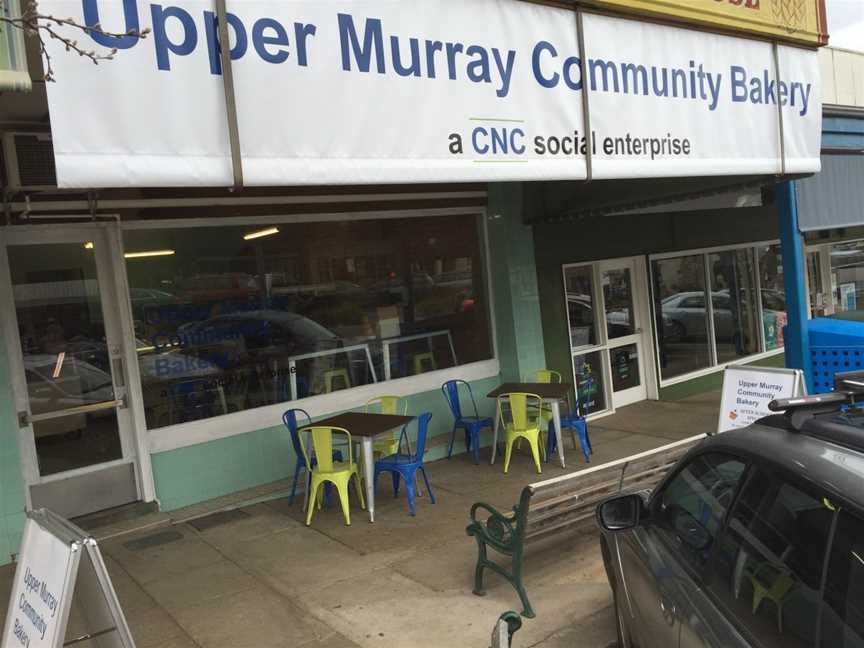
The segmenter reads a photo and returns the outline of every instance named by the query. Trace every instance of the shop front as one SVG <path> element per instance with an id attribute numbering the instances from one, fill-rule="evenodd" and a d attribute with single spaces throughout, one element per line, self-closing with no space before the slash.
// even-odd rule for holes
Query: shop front
<path id="1" fill-rule="evenodd" d="M 416 15 L 388 5 L 371 15 L 338 13 L 338 3 L 295 3 L 296 17 L 279 3 L 258 3 L 227 15 L 234 47 L 214 48 L 216 34 L 193 8 L 87 2 L 105 24 L 149 26 L 153 38 L 123 42 L 114 62 L 90 67 L 55 52 L 56 83 L 48 88 L 53 170 L 26 164 L 48 133 L 11 128 L 5 137 L 7 221 L 0 229 L 0 368 L 3 462 L 0 561 L 15 552 L 24 510 L 46 505 L 69 517 L 142 501 L 170 510 L 290 477 L 296 463 L 281 417 L 288 407 L 300 407 L 314 417 L 357 408 L 383 394 L 407 397 L 411 411 L 434 412 L 428 461 L 444 456 L 452 420 L 439 388 L 448 379 L 468 381 L 484 414 L 492 413 L 486 394 L 503 380 L 521 380 L 544 366 L 559 371 L 581 391 L 593 416 L 667 394 L 732 362 L 761 360 L 782 355 L 783 279 L 773 182 L 818 171 L 819 81 L 814 51 L 795 46 L 514 0 L 462 3 L 440 0 L 416 5 Z M 233 86 L 220 72 L 233 67 Z M 142 92 L 160 102 L 134 101 Z"/>

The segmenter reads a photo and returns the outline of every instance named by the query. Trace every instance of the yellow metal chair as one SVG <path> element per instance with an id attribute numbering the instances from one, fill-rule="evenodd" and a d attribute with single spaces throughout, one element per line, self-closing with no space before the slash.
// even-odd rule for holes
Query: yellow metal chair
<path id="1" fill-rule="evenodd" d="M 330 393 L 343 389 L 347 389 L 351 387 L 350 378 L 347 369 L 343 368 L 324 371 L 325 385 L 325 393 Z M 344 386 L 335 386 L 336 380 L 339 379 L 344 383 Z"/>
<path id="2" fill-rule="evenodd" d="M 497 400 L 498 412 L 504 422 L 505 450 L 504 473 L 508 473 L 513 444 L 523 438 L 529 443 L 534 461 L 538 474 L 542 473 L 540 458 L 543 447 L 543 441 L 541 433 L 541 424 L 543 413 L 543 399 L 538 395 L 534 394 L 514 392 L 500 395 Z"/>
<path id="3" fill-rule="evenodd" d="M 346 525 L 350 525 L 349 497 L 349 485 L 353 476 L 355 483 L 355 487 L 361 508 L 365 510 L 365 504 L 360 477 L 356 463 L 353 461 L 351 435 L 345 428 L 312 426 L 301 430 L 300 438 L 302 444 L 303 433 L 310 433 L 317 462 L 311 473 L 310 494 L 306 522 L 307 526 L 311 525 L 312 516 L 316 508 L 321 508 L 324 493 L 322 486 L 327 482 L 332 483 L 338 492 Z M 333 461 L 334 435 L 343 435 L 347 437 L 347 461 Z M 303 451 L 308 467 L 312 465 L 304 443 Z"/>
<path id="4" fill-rule="evenodd" d="M 408 409 L 408 403 L 406 399 L 396 396 L 385 395 L 374 398 L 366 402 L 364 409 L 365 413 L 376 413 L 395 415 L 407 415 Z M 373 451 L 376 462 L 380 457 L 393 455 L 399 453 L 399 431 L 397 431 L 391 439 L 386 439 L 374 442 Z"/>
<path id="5" fill-rule="evenodd" d="M 535 372 L 534 376 L 537 383 L 552 384 L 560 384 L 563 380 L 561 373 L 553 370 L 545 369 L 540 369 Z"/>
<path id="6" fill-rule="evenodd" d="M 761 564 L 753 571 L 747 574 L 753 587 L 752 613 L 755 615 L 764 600 L 767 599 L 773 602 L 776 610 L 778 630 L 782 635 L 783 629 L 782 619 L 783 615 L 783 605 L 796 584 L 795 580 L 788 568 L 766 562 Z"/>
<path id="7" fill-rule="evenodd" d="M 424 352 L 424 353 L 413 354 L 413 367 L 414 375 L 419 375 L 428 371 L 433 371 L 437 369 L 433 352 Z"/>

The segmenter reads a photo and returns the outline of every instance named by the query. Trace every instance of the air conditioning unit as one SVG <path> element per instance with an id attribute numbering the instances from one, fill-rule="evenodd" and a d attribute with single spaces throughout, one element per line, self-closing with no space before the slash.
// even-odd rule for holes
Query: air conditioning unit
<path id="1" fill-rule="evenodd" d="M 3 157 L 5 165 L 5 183 L 7 188 L 14 191 L 55 189 L 57 185 L 53 147 L 50 133 L 16 132 L 3 132 L 2 137 Z"/>

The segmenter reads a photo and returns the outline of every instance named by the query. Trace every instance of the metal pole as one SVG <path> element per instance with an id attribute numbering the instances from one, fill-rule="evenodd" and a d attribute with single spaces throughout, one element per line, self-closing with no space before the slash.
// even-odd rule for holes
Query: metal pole
<path id="1" fill-rule="evenodd" d="M 776 185 L 776 190 L 787 312 L 788 321 L 784 336 L 786 366 L 803 370 L 807 383 L 808 393 L 812 393 L 811 359 L 807 324 L 808 317 L 804 265 L 805 260 L 802 238 L 798 230 L 797 199 L 795 183 L 791 181 L 786 181 Z"/>
<path id="2" fill-rule="evenodd" d="M 577 6 L 576 11 L 577 33 L 580 61 L 580 68 L 582 84 L 582 94 L 583 126 L 586 145 L 586 153 L 585 157 L 586 169 L 586 182 L 591 182 L 593 178 L 593 134 L 591 130 L 589 92 L 588 70 L 582 11 Z"/>
<path id="3" fill-rule="evenodd" d="M 779 96 L 780 71 L 779 50 L 779 44 L 775 41 L 773 44 L 773 50 L 774 68 L 777 92 L 777 107 L 779 131 L 779 149 L 781 161 L 781 174 L 786 175 L 786 159 L 785 134 L 783 108 Z"/>
<path id="4" fill-rule="evenodd" d="M 218 32 L 221 67 L 226 106 L 226 113 L 232 165 L 234 188 L 239 190 L 244 184 L 237 113 L 230 50 L 230 43 L 228 31 L 226 0 L 215 0 L 218 25 Z"/>

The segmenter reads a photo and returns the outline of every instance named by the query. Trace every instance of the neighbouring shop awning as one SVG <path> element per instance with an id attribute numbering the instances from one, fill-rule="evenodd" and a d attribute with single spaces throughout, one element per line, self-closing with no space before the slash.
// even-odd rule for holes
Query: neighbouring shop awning
<path id="1" fill-rule="evenodd" d="M 601 14 L 511 0 L 405 0 L 382 3 L 346 3 L 342 0 L 233 2 L 227 20 L 232 75 L 225 75 L 213 11 L 193 0 L 173 0 L 170 6 L 140 2 L 76 3 L 65 0 L 40 0 L 41 11 L 100 25 L 115 32 L 151 29 L 145 39 L 87 34 L 85 48 L 117 47 L 115 59 L 99 66 L 64 52 L 56 39 L 47 44 L 57 78 L 48 90 L 58 181 L 62 187 L 263 186 L 429 182 L 580 180 L 812 173 L 819 170 L 821 110 L 817 56 L 814 50 Z"/>
<path id="2" fill-rule="evenodd" d="M 857 155 L 827 155 L 823 157 L 821 173 L 798 183 L 798 205 L 799 227 L 802 232 L 864 225 L 864 158 L 863 154 Z"/>
<path id="3" fill-rule="evenodd" d="M 576 220 L 591 216 L 601 216 L 634 210 L 641 210 L 727 194 L 739 193 L 743 198 L 756 191 L 761 191 L 781 180 L 789 180 L 799 176 L 729 176 L 725 177 L 709 177 L 594 181 L 590 183 L 568 183 L 562 182 L 532 183 L 525 186 L 526 216 L 533 223 Z M 738 206 L 752 206 L 747 203 Z"/>

